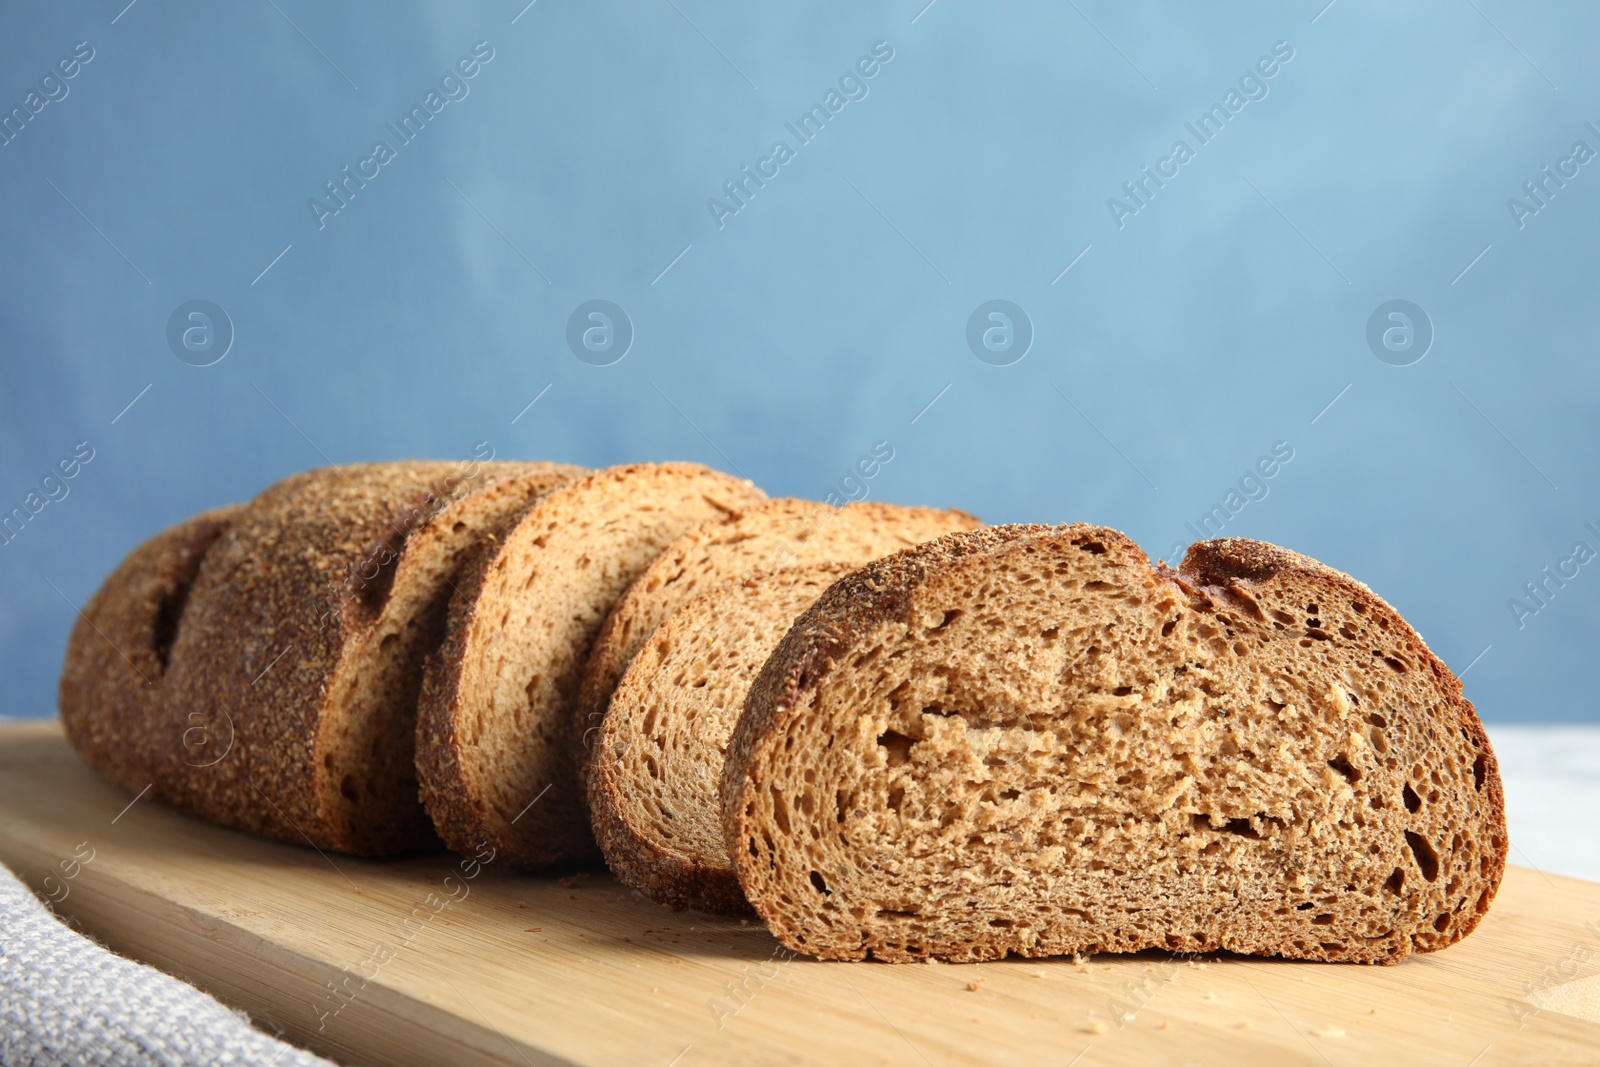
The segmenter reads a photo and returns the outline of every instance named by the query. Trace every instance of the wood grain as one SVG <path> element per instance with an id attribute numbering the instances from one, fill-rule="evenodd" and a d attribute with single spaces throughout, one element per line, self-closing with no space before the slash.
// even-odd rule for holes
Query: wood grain
<path id="1" fill-rule="evenodd" d="M 106 784 L 78 763 L 52 722 L 0 726 L 0 858 L 69 920 L 114 949 L 188 979 L 296 1042 L 348 1064 L 638 1064 L 646 1067 L 787 1064 L 1274 1064 L 1440 1063 L 1457 1065 L 1600 1064 L 1600 885 L 1514 867 L 1480 930 L 1455 947 L 1387 968 L 1210 957 L 1190 960 L 1162 954 L 969 965 L 830 964 L 786 956 L 764 929 L 690 912 L 665 912 L 601 875 L 565 879 L 509 874 L 442 855 L 399 861 L 363 861 L 254 839 L 185 817 Z"/>

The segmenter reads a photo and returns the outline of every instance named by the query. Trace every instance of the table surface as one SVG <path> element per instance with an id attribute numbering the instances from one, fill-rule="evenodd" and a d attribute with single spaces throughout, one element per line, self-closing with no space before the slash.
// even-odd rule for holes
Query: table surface
<path id="1" fill-rule="evenodd" d="M 442 854 L 397 861 L 366 861 L 268 842 L 205 824 L 104 783 L 78 762 L 52 721 L 0 725 L 0 858 L 64 917 L 114 949 L 186 978 L 290 1039 L 344 1063 L 740 1065 L 789 1064 L 1308 1064 L 1433 1063 L 1483 1067 L 1506 1063 L 1600 1064 L 1600 884 L 1511 867 L 1490 915 L 1472 936 L 1451 948 L 1385 968 L 1210 956 L 1189 961 L 1162 953 L 959 965 L 838 964 L 786 956 L 760 925 L 659 908 L 600 874 L 563 879 L 505 873 Z"/>

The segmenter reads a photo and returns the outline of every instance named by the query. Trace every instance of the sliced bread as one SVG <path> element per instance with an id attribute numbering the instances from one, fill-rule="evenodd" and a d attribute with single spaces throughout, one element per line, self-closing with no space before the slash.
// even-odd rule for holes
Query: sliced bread
<path id="1" fill-rule="evenodd" d="M 587 785 L 591 823 L 608 864 L 621 882 L 666 905 L 733 914 L 750 912 L 724 845 L 719 784 L 727 743 L 756 674 L 795 619 L 834 582 L 852 569 L 848 564 L 823 564 L 763 573 L 698 595 L 660 624 L 631 663 L 616 690 L 595 741 Z"/>
<path id="2" fill-rule="evenodd" d="M 424 654 L 443 636 L 443 619 L 458 570 L 480 535 L 509 512 L 580 471 L 562 464 L 429 462 L 367 464 L 310 471 L 278 482 L 244 507 L 208 553 L 190 592 L 172 648 L 163 700 L 147 725 L 161 759 L 155 796 L 220 823 L 276 838 L 361 855 L 382 855 L 438 847 L 415 792 L 413 751 L 416 702 Z"/>
<path id="3" fill-rule="evenodd" d="M 977 528 L 982 522 L 965 511 L 862 501 L 838 507 L 797 498 L 779 498 L 751 507 L 729 521 L 713 523 L 689 531 L 661 554 L 627 591 L 606 620 L 586 667 L 578 702 L 578 725 L 573 731 L 581 773 L 586 768 L 587 751 L 613 692 L 630 662 L 660 623 L 698 594 L 755 573 L 783 568 L 837 562 L 856 566 L 950 532 Z"/>
<path id="4" fill-rule="evenodd" d="M 668 544 L 699 523 L 732 517 L 765 497 L 750 483 L 693 463 L 633 464 L 596 472 L 554 491 L 510 524 L 467 571 L 451 604 L 447 638 L 426 667 L 415 754 L 422 797 L 441 837 L 458 852 L 492 847 L 499 863 L 530 867 L 597 853 L 573 766 L 569 731 L 583 667 L 600 626 L 617 599 Z"/>
<path id="5" fill-rule="evenodd" d="M 753 685 L 723 769 L 724 833 L 746 897 L 786 946 L 824 958 L 963 961 L 1095 951 L 1216 950 L 1331 961 L 1392 962 L 1468 935 L 1487 910 L 1502 877 L 1508 843 L 1501 780 L 1487 737 L 1457 679 L 1396 612 L 1361 583 L 1303 556 L 1259 542 L 1225 538 L 1192 546 L 1179 570 L 1155 565 L 1121 533 L 1083 525 L 1004 528 L 950 536 L 870 565 L 835 584 L 789 631 Z"/>
<path id="6" fill-rule="evenodd" d="M 159 747 L 188 746 L 192 760 L 205 761 L 216 741 L 198 732 L 169 737 L 150 729 L 159 717 L 172 646 L 186 602 L 205 555 L 242 509 L 239 504 L 201 513 L 158 534 L 131 551 L 80 612 L 70 636 L 59 687 L 59 711 L 66 738 L 85 763 L 112 782 L 135 793 L 151 785 Z"/>

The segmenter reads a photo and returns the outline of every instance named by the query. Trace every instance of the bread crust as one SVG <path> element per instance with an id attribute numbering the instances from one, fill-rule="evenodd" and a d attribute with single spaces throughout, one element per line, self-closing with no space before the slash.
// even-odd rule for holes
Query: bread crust
<path id="1" fill-rule="evenodd" d="M 235 504 L 204 512 L 156 534 L 129 553 L 80 612 L 68 642 L 59 688 L 59 710 L 66 738 L 84 762 L 114 784 L 139 792 L 152 782 L 152 725 L 163 691 L 172 642 L 185 601 L 207 552 L 243 507 Z"/>
<path id="2" fill-rule="evenodd" d="M 617 734 L 619 707 L 627 697 L 650 702 L 651 713 L 659 718 L 674 713 L 671 705 L 653 703 L 675 685 L 690 699 L 698 692 L 664 677 L 668 663 L 647 660 L 643 650 L 634 659 L 620 684 L 596 739 L 586 786 L 591 823 L 608 865 L 621 882 L 674 909 L 691 908 L 719 914 L 754 915 L 726 855 L 715 858 L 694 853 L 687 845 L 671 851 L 633 817 L 640 799 L 621 771 L 619 746 L 646 743 L 630 733 L 625 740 Z M 741 600 L 777 585 L 829 583 L 851 572 L 849 564 L 821 564 L 758 574 L 696 596 L 656 627 L 645 649 L 659 640 L 674 649 L 693 645 L 697 627 L 741 610 Z M 703 706 L 694 730 L 695 739 L 708 747 L 701 755 L 711 764 L 720 783 L 721 761 L 709 747 L 724 740 L 717 731 L 724 725 L 712 717 L 719 708 Z M 676 819 L 698 821 L 708 815 L 720 822 L 721 809 L 705 812 L 691 810 L 697 798 L 680 794 L 670 800 Z M 719 660 L 718 670 L 737 669 L 725 653 Z M 784 633 L 792 619 L 784 619 L 774 634 Z"/>
<path id="3" fill-rule="evenodd" d="M 484 845 L 496 850 L 498 863 L 527 868 L 599 859 L 572 757 L 571 723 L 583 666 L 606 611 L 634 577 L 669 541 L 690 527 L 717 515 L 729 516 L 766 498 L 748 482 L 695 463 L 628 464 L 591 473 L 552 493 L 505 526 L 493 545 L 487 545 L 467 569 L 451 604 L 445 641 L 426 666 L 419 709 L 416 755 L 421 796 L 439 835 L 451 849 L 468 854 Z M 484 692 L 497 682 L 483 666 L 505 633 L 499 621 L 517 607 L 509 601 L 544 603 L 553 590 L 573 594 L 564 583 L 576 564 L 560 554 L 573 548 L 589 568 L 589 541 L 571 545 L 557 533 L 568 523 L 589 521 L 602 513 L 612 515 L 610 534 L 648 555 L 618 590 L 608 593 L 592 628 L 577 617 L 595 605 L 563 602 L 556 612 L 573 613 L 575 629 L 561 649 L 545 649 L 539 662 L 520 661 L 515 668 L 528 674 L 526 711 L 543 742 L 527 759 L 544 765 L 522 811 L 509 818 L 493 804 L 496 790 L 504 785 L 502 769 L 484 771 L 483 736 L 467 737 L 467 724 L 494 731 L 495 699 Z M 638 499 L 659 487 L 674 504 L 629 510 L 620 501 Z M 536 575 L 502 598 L 497 591 L 524 567 Z M 535 695 L 555 708 L 553 720 L 532 706 Z M 669 540 L 656 544 L 650 531 L 673 528 Z M 623 566 L 613 557 L 605 566 Z"/>
<path id="4" fill-rule="evenodd" d="M 140 769 L 153 786 L 151 796 L 212 821 L 276 839 L 358 854 L 382 854 L 437 846 L 423 816 L 371 834 L 354 834 L 343 815 L 327 802 L 341 787 L 328 781 L 333 763 L 326 726 L 343 711 L 332 703 L 351 648 L 360 643 L 387 603 L 410 537 L 458 499 L 511 476 L 578 470 L 558 465 L 411 461 L 314 470 L 286 478 L 231 512 L 192 579 L 159 693 L 132 711 Z M 69 657 L 67 684 L 79 673 Z"/>
<path id="5" fill-rule="evenodd" d="M 1006 543 L 1040 537 L 1090 539 L 1108 561 L 1149 569 L 1149 560 L 1138 546 L 1116 531 L 1077 524 L 1063 527 L 998 528 L 952 536 L 873 564 L 839 582 L 794 624 L 753 685 L 730 748 L 723 776 L 723 822 L 728 848 L 752 904 L 786 946 L 830 958 L 862 958 L 868 951 L 812 942 L 786 911 L 751 890 L 764 873 L 752 851 L 757 836 L 779 832 L 752 814 L 757 793 L 767 787 L 754 772 L 786 736 L 785 729 L 827 672 L 881 625 L 893 624 L 904 616 L 917 590 L 965 556 L 1005 550 Z M 1477 902 L 1445 926 L 1427 923 L 1382 945 L 1339 952 L 1286 944 L 1275 946 L 1282 956 L 1393 962 L 1412 951 L 1433 951 L 1470 933 L 1486 911 L 1503 874 L 1506 851 L 1503 786 L 1487 737 L 1469 702 L 1460 696 L 1460 683 L 1393 609 L 1359 582 L 1309 558 L 1260 542 L 1225 538 L 1192 546 L 1181 568 L 1155 567 L 1153 572 L 1182 595 L 1190 609 L 1222 619 L 1260 615 L 1257 599 L 1276 583 L 1302 583 L 1311 590 L 1340 591 L 1391 638 L 1398 639 L 1444 691 L 1444 699 L 1423 714 L 1447 736 L 1456 729 L 1480 755 L 1475 767 L 1484 801 L 1486 839 L 1480 842 L 1486 860 L 1481 884 L 1470 887 Z M 873 946 L 871 956 L 887 960 L 992 958 L 994 947 L 971 943 L 917 948 Z M 1201 950 L 1235 947 L 1220 940 L 1193 946 Z"/>

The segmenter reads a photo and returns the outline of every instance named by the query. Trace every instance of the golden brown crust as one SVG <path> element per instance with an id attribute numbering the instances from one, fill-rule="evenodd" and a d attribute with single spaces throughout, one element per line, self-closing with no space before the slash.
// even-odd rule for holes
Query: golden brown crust
<path id="1" fill-rule="evenodd" d="M 181 621 L 186 598 L 208 550 L 242 508 L 231 505 L 199 514 L 152 537 L 129 553 L 80 613 L 70 637 L 59 688 L 59 709 L 66 737 L 83 760 L 103 776 L 126 789 L 140 791 L 152 781 L 149 726 L 163 691 L 171 646 Z"/>

